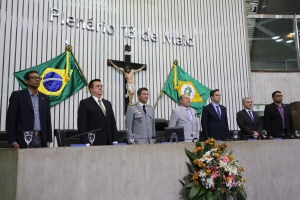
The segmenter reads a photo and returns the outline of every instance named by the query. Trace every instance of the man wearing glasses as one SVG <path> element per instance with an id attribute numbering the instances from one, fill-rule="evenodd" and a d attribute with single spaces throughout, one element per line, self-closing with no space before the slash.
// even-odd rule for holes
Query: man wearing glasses
<path id="1" fill-rule="evenodd" d="M 100 79 L 95 79 L 90 81 L 88 86 L 91 94 L 91 96 L 85 99 L 81 100 L 78 110 L 78 120 L 77 124 L 79 133 L 82 134 L 91 131 L 95 134 L 95 139 L 92 145 L 112 145 L 113 143 L 118 141 L 118 135 L 114 113 L 110 101 L 106 100 L 102 98 L 103 86 Z M 81 135 L 81 143 L 85 144 L 89 142 L 88 138 L 88 134 Z"/>
<path id="2" fill-rule="evenodd" d="M 264 112 L 265 126 L 267 131 L 267 135 L 269 139 L 277 138 L 281 136 L 283 139 L 288 138 L 288 134 L 294 133 L 295 131 L 294 124 L 290 107 L 289 106 L 282 103 L 283 99 L 283 95 L 280 91 L 276 91 L 272 93 L 272 95 L 273 103 L 270 104 L 266 106 Z"/>
<path id="3" fill-rule="evenodd" d="M 52 140 L 52 129 L 51 124 L 50 105 L 50 101 L 48 96 L 38 91 L 41 79 L 37 71 L 28 71 L 24 77 L 24 81 L 27 85 L 27 89 L 12 92 L 11 96 L 9 100 L 9 106 L 7 111 L 6 122 L 6 126 L 8 137 L 8 142 L 12 144 L 14 148 L 26 148 L 27 145 L 24 139 L 24 131 L 33 131 L 32 140 L 29 145 L 30 148 L 49 147 Z"/>

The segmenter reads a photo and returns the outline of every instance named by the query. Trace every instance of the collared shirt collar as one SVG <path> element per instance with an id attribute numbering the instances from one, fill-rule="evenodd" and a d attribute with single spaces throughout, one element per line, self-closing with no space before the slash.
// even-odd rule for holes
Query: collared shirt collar
<path id="1" fill-rule="evenodd" d="M 216 104 L 212 102 L 212 104 L 214 107 L 219 106 L 220 108 L 220 104 Z"/>
<path id="2" fill-rule="evenodd" d="M 98 98 L 92 95 L 92 96 L 97 103 L 98 103 L 98 101 L 100 98 L 101 102 L 102 100 L 101 96 L 98 100 Z"/>
<path id="3" fill-rule="evenodd" d="M 145 106 L 147 105 L 140 102 L 138 100 L 138 102 L 142 108 L 143 106 L 144 104 Z"/>
<path id="4" fill-rule="evenodd" d="M 244 108 L 247 112 L 251 111 L 252 113 L 252 110 L 247 110 L 249 109 Z"/>
<path id="5" fill-rule="evenodd" d="M 30 96 L 34 96 L 30 89 L 27 88 L 29 92 Z M 39 96 L 39 93 L 37 91 L 37 96 Z"/>

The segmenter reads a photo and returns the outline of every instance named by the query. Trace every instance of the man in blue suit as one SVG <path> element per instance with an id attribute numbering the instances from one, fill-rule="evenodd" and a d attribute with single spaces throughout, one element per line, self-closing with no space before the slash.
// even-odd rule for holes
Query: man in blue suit
<path id="1" fill-rule="evenodd" d="M 217 140 L 228 140 L 229 134 L 228 120 L 227 117 L 226 107 L 220 105 L 221 98 L 221 94 L 219 90 L 215 89 L 210 92 L 210 96 L 212 103 L 209 104 L 203 108 L 203 110 L 201 118 L 201 122 L 203 133 L 205 137 L 205 139 L 212 138 L 216 139 Z"/>

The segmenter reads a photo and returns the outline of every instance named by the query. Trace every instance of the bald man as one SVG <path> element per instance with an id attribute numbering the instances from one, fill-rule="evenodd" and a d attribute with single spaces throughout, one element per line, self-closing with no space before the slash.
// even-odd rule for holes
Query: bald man
<path id="1" fill-rule="evenodd" d="M 199 139 L 199 124 L 198 122 L 196 110 L 190 107 L 190 98 L 187 94 L 183 94 L 185 95 L 180 96 L 180 106 L 173 110 L 170 119 L 169 123 L 169 127 L 184 127 L 184 132 L 185 142 L 192 142 L 195 138 Z"/>

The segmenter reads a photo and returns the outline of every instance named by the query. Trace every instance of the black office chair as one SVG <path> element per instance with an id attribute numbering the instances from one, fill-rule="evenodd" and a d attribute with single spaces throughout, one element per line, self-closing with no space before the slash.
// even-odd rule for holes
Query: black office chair
<path id="1" fill-rule="evenodd" d="M 168 126 L 169 121 L 164 119 L 157 118 L 156 120 L 155 118 L 155 122 L 156 138 L 156 143 L 159 143 L 167 141 L 165 139 L 165 127 L 169 127 Z"/>
<path id="2" fill-rule="evenodd" d="M 231 141 L 236 141 L 241 139 L 240 135 L 240 131 L 236 130 L 229 130 L 229 138 L 227 138 Z"/>
<path id="3" fill-rule="evenodd" d="M 200 137 L 199 138 L 200 142 L 205 142 L 205 137 L 202 130 L 199 132 Z"/>
<path id="4" fill-rule="evenodd" d="M 127 131 L 125 130 L 118 130 L 118 142 L 121 143 L 128 143 L 127 135 Z"/>
<path id="5" fill-rule="evenodd" d="M 81 142 L 79 136 L 73 138 L 69 138 L 77 135 L 78 135 L 78 130 L 74 129 L 64 129 L 66 130 L 59 129 L 55 129 L 54 132 L 55 137 L 56 135 L 56 139 L 57 141 L 58 147 L 61 147 L 70 146 L 70 144 L 80 144 Z"/>
<path id="6" fill-rule="evenodd" d="M 12 148 L 12 145 L 8 143 L 8 139 L 6 131 L 0 131 L 0 148 Z"/>

